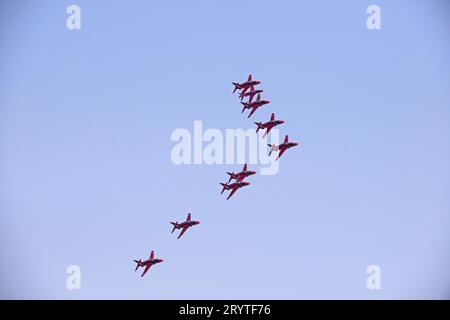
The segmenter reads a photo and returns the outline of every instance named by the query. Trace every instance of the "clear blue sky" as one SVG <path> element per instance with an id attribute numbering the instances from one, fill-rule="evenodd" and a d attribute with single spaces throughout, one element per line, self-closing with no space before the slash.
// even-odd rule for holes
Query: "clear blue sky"
<path id="1" fill-rule="evenodd" d="M 357 298 L 450 298 L 450 5 L 448 1 L 172 1 L 2 1 L 0 15 L 0 298 L 58 298 L 67 299 L 118 298 L 158 299 L 237 298 Z M 283 154 L 278 175 L 250 177 L 251 185 L 228 201 L 218 193 L 226 171 L 238 170 L 241 165 L 174 165 L 170 158 L 172 131 L 177 128 L 192 128 L 194 120 L 202 120 L 205 128 L 249 128 L 253 125 L 241 112 L 230 82 L 244 80 L 249 73 L 263 81 L 264 96 L 273 102 L 256 113 L 254 121 L 267 120 L 272 111 L 287 122 L 279 129 L 302 145 Z M 131 259 L 147 257 L 152 248 L 165 261 L 140 278 Z M 167 221 L 182 220 L 188 211 L 201 222 L 177 241 Z M 366 9 L 371 3 L 381 6 L 382 30 L 370 31 L 366 28 Z M 66 268 L 73 263 L 82 267 L 81 291 L 66 289 Z M 66 29 L 66 7 L 72 3 L 81 6 L 81 30 Z M 380 265 L 382 289 L 373 291 L 366 289 L 367 265 Z"/>

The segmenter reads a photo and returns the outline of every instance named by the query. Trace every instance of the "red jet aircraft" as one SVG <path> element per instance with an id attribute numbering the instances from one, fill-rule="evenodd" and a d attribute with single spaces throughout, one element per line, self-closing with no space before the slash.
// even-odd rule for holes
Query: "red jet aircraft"
<path id="1" fill-rule="evenodd" d="M 231 172 L 227 172 L 227 173 L 230 177 L 228 181 L 229 184 L 231 180 L 235 178 L 236 182 L 242 181 L 248 176 L 256 174 L 256 171 L 248 171 L 247 168 L 247 164 L 244 164 L 243 170 L 242 171 L 237 173 Z"/>
<path id="2" fill-rule="evenodd" d="M 240 93 L 240 97 L 241 101 L 246 97 L 248 96 L 249 98 L 248 102 L 250 103 L 252 102 L 255 95 L 263 92 L 263 90 L 253 90 L 246 93 Z"/>
<path id="3" fill-rule="evenodd" d="M 258 80 L 252 80 L 252 75 L 249 75 L 248 78 L 249 79 L 245 82 L 240 84 L 240 83 L 233 82 L 233 84 L 235 87 L 233 93 L 237 90 L 242 90 L 241 95 L 244 94 L 249 89 L 252 91 L 254 91 L 254 86 L 259 84 L 262 82 Z"/>
<path id="4" fill-rule="evenodd" d="M 187 221 L 181 222 L 183 223 L 178 223 L 178 221 L 174 222 L 170 222 L 173 226 L 172 233 L 177 229 L 182 229 L 182 230 L 177 238 L 178 239 L 185 233 L 187 229 L 195 225 L 197 225 L 201 223 L 199 221 L 191 220 L 191 213 L 188 213 L 186 220 Z"/>
<path id="5" fill-rule="evenodd" d="M 227 200 L 239 189 L 242 187 L 247 186 L 251 183 L 243 181 L 242 181 L 238 181 L 231 184 L 225 183 L 220 183 L 223 187 L 221 194 L 226 190 L 232 190 L 229 195 L 228 194 Z"/>
<path id="6" fill-rule="evenodd" d="M 141 276 L 142 277 L 145 275 L 152 265 L 163 262 L 163 259 L 160 259 L 154 258 L 154 252 L 152 249 L 149 259 L 142 261 L 141 259 L 137 260 L 132 260 L 137 264 L 135 270 L 136 271 L 137 271 L 139 267 L 145 267 L 145 268 Z"/>
<path id="7" fill-rule="evenodd" d="M 288 139 L 288 135 L 286 135 L 283 143 L 277 146 L 274 144 L 268 144 L 268 145 L 271 149 L 269 153 L 269 157 L 271 155 L 272 151 L 279 151 L 279 153 L 276 159 L 277 161 L 285 151 L 290 148 L 298 145 L 300 143 L 296 142 L 289 142 Z"/>
<path id="8" fill-rule="evenodd" d="M 256 101 L 250 103 L 245 102 L 241 102 L 241 104 L 243 104 L 244 108 L 243 106 L 242 114 L 245 110 L 246 109 L 252 109 L 249 115 L 248 114 L 248 118 L 260 107 L 266 104 L 270 103 L 270 101 L 268 100 L 261 100 L 261 98 L 260 94 L 258 94 L 256 100 Z"/>
<path id="9" fill-rule="evenodd" d="M 256 132 L 258 132 L 260 128 L 261 129 L 267 129 L 263 136 L 263 138 L 270 132 L 272 128 L 276 126 L 284 123 L 286 121 L 280 120 L 275 120 L 275 115 L 273 112 L 271 115 L 270 121 L 266 122 L 267 123 L 256 122 L 254 123 L 258 126 Z"/>

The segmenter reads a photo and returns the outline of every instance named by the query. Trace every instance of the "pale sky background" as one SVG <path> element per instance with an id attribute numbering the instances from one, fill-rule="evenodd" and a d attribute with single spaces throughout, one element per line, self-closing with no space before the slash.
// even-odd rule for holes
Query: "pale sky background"
<path id="1" fill-rule="evenodd" d="M 39 1 L 23 1 L 1 1 L 0 12 L 0 298 L 115 299 L 294 299 L 329 298 L 347 299 L 450 298 L 450 1 L 314 1 Z M 194 120 L 202 120 L 205 128 L 254 128 L 253 121 L 267 120 L 272 112 L 287 122 L 279 130 L 302 145 L 283 154 L 278 175 L 250 177 L 251 186 L 239 191 L 227 202 L 218 184 L 226 179 L 225 171 L 238 170 L 242 165 L 174 165 L 170 158 L 172 130 L 192 127 Z M 264 97 L 272 100 L 248 121 L 232 91 L 231 81 L 244 81 L 249 73 L 263 81 Z M 183 220 L 188 212 L 202 222 L 177 241 L 168 221 Z M 152 268 L 144 278 L 134 271 L 133 258 L 147 258 L 151 250 L 166 261 Z M 382 30 L 370 32 L 366 27 L 366 7 L 377 3 L 382 9 Z M 66 29 L 66 7 L 73 3 L 81 6 L 81 31 Z M 73 264 L 81 266 L 81 291 L 66 289 L 66 267 Z M 366 267 L 373 264 L 381 266 L 381 290 L 366 289 Z"/>

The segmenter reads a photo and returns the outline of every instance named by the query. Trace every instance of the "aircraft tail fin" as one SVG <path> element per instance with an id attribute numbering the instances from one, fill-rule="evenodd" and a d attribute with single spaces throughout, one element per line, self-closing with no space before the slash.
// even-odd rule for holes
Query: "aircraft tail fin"
<path id="1" fill-rule="evenodd" d="M 256 134 L 257 132 L 258 134 L 259 129 L 262 129 L 262 123 L 260 122 L 254 122 L 257 126 Z"/>
<path id="2" fill-rule="evenodd" d="M 271 154 L 273 150 L 274 152 L 274 146 L 270 144 L 267 145 L 270 147 L 269 157 Z"/>
<path id="3" fill-rule="evenodd" d="M 173 226 L 173 228 L 171 232 L 172 233 L 175 231 L 178 225 L 178 222 L 170 222 Z"/>
<path id="4" fill-rule="evenodd" d="M 141 265 L 142 260 L 140 259 L 138 260 L 132 260 L 137 264 L 135 270 L 136 272 L 138 269 Z"/>
<path id="5" fill-rule="evenodd" d="M 221 194 L 223 194 L 223 193 L 227 188 L 227 184 L 225 183 L 221 183 L 219 184 L 223 186 L 222 192 L 221 190 Z"/>
<path id="6" fill-rule="evenodd" d="M 242 105 L 244 106 L 241 113 L 243 113 L 248 106 L 249 105 L 245 102 L 241 102 Z"/>
<path id="7" fill-rule="evenodd" d="M 235 86 L 233 92 L 234 94 L 235 92 L 235 91 L 239 89 L 239 83 L 233 82 L 231 83 Z"/>

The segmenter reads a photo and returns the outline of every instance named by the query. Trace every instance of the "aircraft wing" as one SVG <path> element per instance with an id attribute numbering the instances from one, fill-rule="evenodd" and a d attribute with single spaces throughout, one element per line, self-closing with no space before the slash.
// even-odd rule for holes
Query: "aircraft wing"
<path id="1" fill-rule="evenodd" d="M 185 227 L 184 227 L 177 238 L 178 239 L 185 233 L 188 228 L 187 226 Z"/>
<path id="2" fill-rule="evenodd" d="M 154 257 L 154 251 L 152 250 L 150 255 L 150 259 L 153 259 Z"/>
<path id="3" fill-rule="evenodd" d="M 281 149 L 276 159 L 277 161 L 279 159 L 286 150 L 287 149 Z"/>
<path id="4" fill-rule="evenodd" d="M 227 196 L 227 201 L 230 197 L 231 198 L 232 195 L 236 192 L 238 188 L 234 188 L 230 193 L 228 197 Z"/>
<path id="5" fill-rule="evenodd" d="M 249 119 L 251 115 L 256 111 L 258 107 L 254 107 L 251 111 L 248 116 Z"/>
<path id="6" fill-rule="evenodd" d="M 274 126 L 269 126 L 267 129 L 267 130 L 264 136 L 266 136 L 268 133 L 269 135 L 269 133 L 273 127 Z"/>
<path id="7" fill-rule="evenodd" d="M 142 274 L 141 277 L 143 277 L 147 272 L 150 268 L 151 266 L 151 264 L 148 264 L 145 268 L 145 269 Z"/>

